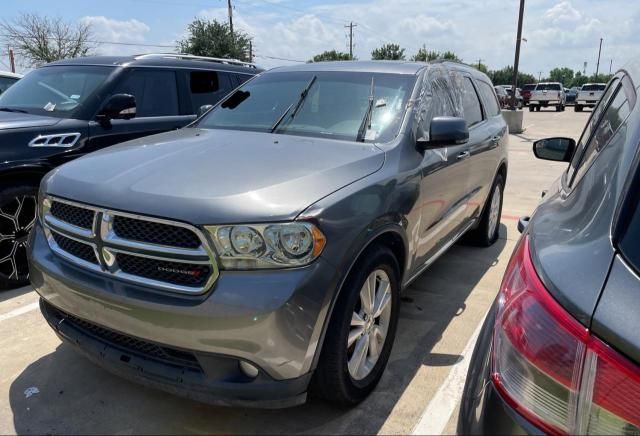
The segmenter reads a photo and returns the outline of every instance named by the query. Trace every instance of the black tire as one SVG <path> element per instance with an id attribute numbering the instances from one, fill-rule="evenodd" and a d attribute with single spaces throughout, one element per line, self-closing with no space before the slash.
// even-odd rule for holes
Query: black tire
<path id="1" fill-rule="evenodd" d="M 556 112 L 560 112 L 562 111 L 562 107 L 561 105 L 557 105 L 556 108 Z"/>
<path id="2" fill-rule="evenodd" d="M 578 105 L 577 104 L 574 108 L 574 111 L 577 112 L 581 112 L 583 111 L 583 107 Z"/>
<path id="3" fill-rule="evenodd" d="M 483 211 L 478 227 L 472 230 L 466 235 L 465 240 L 467 242 L 474 245 L 486 247 L 493 245 L 497 240 L 499 236 L 499 231 L 504 195 L 504 181 L 503 176 L 499 174 L 495 179 L 485 205 Z M 490 231 L 490 220 L 493 198 L 496 194 L 496 191 L 500 193 L 499 203 L 498 207 L 497 220 L 491 233 Z"/>
<path id="4" fill-rule="evenodd" d="M 367 397 L 377 385 L 387 364 L 394 341 L 399 315 L 399 268 L 397 260 L 391 250 L 385 246 L 375 245 L 365 251 L 347 279 L 333 311 L 324 341 L 318 366 L 314 373 L 310 388 L 311 394 L 337 404 L 348 406 L 356 405 Z M 350 350 L 347 346 L 347 341 L 351 328 L 352 315 L 360 303 L 360 291 L 370 274 L 377 270 L 383 270 L 389 278 L 391 297 L 391 308 L 385 341 L 378 359 L 366 377 L 359 380 L 354 379 L 350 373 L 348 363 Z"/>
<path id="5" fill-rule="evenodd" d="M 535 106 L 530 105 L 529 107 L 529 111 L 532 112 L 534 112 L 535 108 Z"/>
<path id="6" fill-rule="evenodd" d="M 28 235 L 35 222 L 37 211 L 37 198 L 38 186 L 34 184 L 0 186 L 0 234 L 9 238 L 1 238 L 0 245 L 0 289 L 9 289 L 27 285 L 29 281 L 27 254 Z"/>
<path id="7" fill-rule="evenodd" d="M 540 112 L 541 110 L 541 106 L 537 106 L 536 109 L 537 112 Z"/>

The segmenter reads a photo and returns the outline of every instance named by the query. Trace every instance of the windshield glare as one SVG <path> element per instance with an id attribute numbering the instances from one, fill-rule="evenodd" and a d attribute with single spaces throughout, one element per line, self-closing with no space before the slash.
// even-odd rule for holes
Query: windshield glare
<path id="1" fill-rule="evenodd" d="M 86 66 L 53 66 L 36 69 L 28 74 L 0 96 L 0 107 L 20 110 L 34 114 L 52 116 L 63 118 L 74 118 L 79 110 L 104 82 L 113 69 L 108 67 Z"/>
<path id="2" fill-rule="evenodd" d="M 409 75 L 353 72 L 310 72 L 271 72 L 255 78 L 243 86 L 209 113 L 196 125 L 201 128 L 245 130 L 269 132 L 288 107 L 297 103 L 302 92 L 315 75 L 316 79 L 292 120 L 290 111 L 278 127 L 276 133 L 334 138 L 355 141 L 360 127 L 367 112 L 372 78 L 374 82 L 374 107 L 372 115 L 371 128 L 365 130 L 364 141 L 386 142 L 397 136 L 415 81 L 415 76 Z"/>

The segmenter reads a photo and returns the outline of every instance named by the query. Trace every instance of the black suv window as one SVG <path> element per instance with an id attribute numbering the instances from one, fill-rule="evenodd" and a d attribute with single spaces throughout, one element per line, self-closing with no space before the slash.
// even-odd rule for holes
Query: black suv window
<path id="1" fill-rule="evenodd" d="M 466 77 L 465 76 L 464 83 L 463 102 L 464 116 L 467 122 L 467 126 L 470 127 L 481 122 L 483 120 L 481 107 L 479 99 L 472 82 L 470 78 Z"/>
<path id="2" fill-rule="evenodd" d="M 479 91 L 482 96 L 484 101 L 486 105 L 486 111 L 488 116 L 495 116 L 501 113 L 499 105 L 493 87 L 486 83 L 482 81 L 477 81 Z"/>
<path id="3" fill-rule="evenodd" d="M 630 210 L 631 218 L 626 224 L 626 228 L 618 245 L 618 247 L 628 262 L 634 267 L 636 271 L 640 272 L 640 195 L 638 192 L 638 180 L 633 183 L 634 188 L 630 191 L 630 196 L 627 201 L 629 201 L 631 205 L 635 204 Z M 640 178 L 636 173 L 636 179 Z M 622 219 L 628 218 L 623 216 Z"/>
<path id="4" fill-rule="evenodd" d="M 606 102 L 603 98 L 603 101 L 594 112 L 589 122 L 581 139 L 581 146 L 578 150 L 580 154 L 576 153 L 573 164 L 575 174 L 573 177 L 572 186 L 576 185 L 590 167 L 593 162 L 599 153 L 609 142 L 625 119 L 628 117 L 631 109 L 627 95 L 623 87 L 618 83 L 610 87 L 605 97 L 610 97 Z"/>
<path id="5" fill-rule="evenodd" d="M 191 71 L 189 74 L 189 86 L 193 113 L 197 113 L 198 109 L 204 105 L 212 105 L 216 103 L 229 92 L 233 87 L 231 81 L 230 74 L 222 72 L 210 71 Z"/>
<path id="6" fill-rule="evenodd" d="M 0 77 L 0 94 L 1 94 L 17 81 L 17 79 L 13 78 L 4 77 Z"/>
<path id="7" fill-rule="evenodd" d="M 177 86 L 175 73 L 171 71 L 144 69 L 140 69 L 131 71 L 122 82 L 117 85 L 112 94 L 122 93 L 134 95 L 136 99 L 137 110 L 136 117 L 149 117 L 179 115 Z"/>

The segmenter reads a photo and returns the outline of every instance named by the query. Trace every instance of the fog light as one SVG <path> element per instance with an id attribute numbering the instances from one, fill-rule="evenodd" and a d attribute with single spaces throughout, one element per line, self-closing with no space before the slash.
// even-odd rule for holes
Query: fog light
<path id="1" fill-rule="evenodd" d="M 257 376 L 259 372 L 258 368 L 253 365 L 249 363 L 241 360 L 239 365 L 241 369 L 248 377 L 253 378 L 257 377 Z"/>

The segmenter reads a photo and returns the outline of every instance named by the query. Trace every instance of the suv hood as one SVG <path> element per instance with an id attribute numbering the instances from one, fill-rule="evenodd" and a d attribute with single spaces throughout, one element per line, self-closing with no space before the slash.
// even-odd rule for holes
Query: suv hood
<path id="1" fill-rule="evenodd" d="M 16 112 L 10 112 L 0 111 L 0 130 L 33 127 L 45 127 L 57 124 L 61 119 L 59 118 L 20 113 Z"/>
<path id="2" fill-rule="evenodd" d="M 44 192 L 73 200 L 112 209 L 175 219 L 196 224 L 225 224 L 291 220 L 313 203 L 333 192 L 380 169 L 384 161 L 384 152 L 373 145 L 343 141 L 251 132 L 187 128 L 181 130 L 139 139 L 91 154 L 62 166 L 52 172 L 43 184 Z"/>

